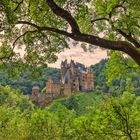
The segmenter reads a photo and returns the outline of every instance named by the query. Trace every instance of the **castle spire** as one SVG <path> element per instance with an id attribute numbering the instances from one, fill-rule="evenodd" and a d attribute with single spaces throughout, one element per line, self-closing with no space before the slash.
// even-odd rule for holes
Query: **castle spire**
<path id="1" fill-rule="evenodd" d="M 70 65 L 71 67 L 75 67 L 75 63 L 74 60 L 71 59 Z"/>
<path id="2" fill-rule="evenodd" d="M 65 62 L 61 61 L 61 67 L 64 67 L 64 63 Z"/>
<path id="3" fill-rule="evenodd" d="M 67 67 L 67 59 L 65 59 L 64 64 L 65 67 Z"/>

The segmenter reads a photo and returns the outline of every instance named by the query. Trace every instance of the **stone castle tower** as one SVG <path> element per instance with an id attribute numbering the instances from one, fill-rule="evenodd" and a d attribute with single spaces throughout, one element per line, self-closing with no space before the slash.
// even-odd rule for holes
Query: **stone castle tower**
<path id="1" fill-rule="evenodd" d="M 61 79 L 62 83 L 69 83 L 71 87 L 71 91 L 75 92 L 80 91 L 92 91 L 94 88 L 94 81 L 92 69 L 91 67 L 86 68 L 83 64 L 77 63 L 75 63 L 72 59 L 70 63 L 67 63 L 67 60 L 61 62 Z"/>
<path id="2" fill-rule="evenodd" d="M 55 99 L 65 96 L 69 96 L 72 92 L 85 91 L 93 91 L 94 89 L 94 79 L 92 69 L 91 67 L 85 67 L 85 65 L 76 62 L 76 64 L 72 59 L 69 64 L 67 61 L 67 60 L 61 62 L 61 79 L 57 79 L 53 77 L 51 77 L 49 78 L 47 83 L 46 84 L 46 90 L 44 94 L 41 94 L 39 91 L 39 87 L 33 87 L 32 90 L 32 94 L 30 98 L 33 101 L 37 103 L 42 106 L 43 106 L 48 103 Z"/>

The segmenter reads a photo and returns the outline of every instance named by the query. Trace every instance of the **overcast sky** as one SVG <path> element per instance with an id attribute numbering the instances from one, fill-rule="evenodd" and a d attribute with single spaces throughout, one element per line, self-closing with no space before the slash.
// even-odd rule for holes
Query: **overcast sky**
<path id="1" fill-rule="evenodd" d="M 75 60 L 75 62 L 79 62 L 87 66 L 89 66 L 97 63 L 102 59 L 107 58 L 107 51 L 105 50 L 103 50 L 99 48 L 94 49 L 94 52 L 85 52 L 80 45 L 75 45 L 77 46 L 72 45 L 72 44 L 71 40 L 69 43 L 70 47 L 70 49 L 66 49 L 62 52 L 58 54 L 57 53 L 58 59 L 55 63 L 51 64 L 48 64 L 49 67 L 53 67 L 60 68 L 61 61 L 64 61 L 66 58 L 70 63 L 71 58 L 73 60 Z M 23 45 L 22 48 L 16 47 L 15 46 L 15 51 L 19 53 L 20 53 L 20 54 L 22 58 L 25 52 L 24 51 L 25 47 Z"/>
<path id="2" fill-rule="evenodd" d="M 58 56 L 58 58 L 57 62 L 53 64 L 49 64 L 50 67 L 53 67 L 60 68 L 60 65 L 61 61 L 67 59 L 69 62 L 72 59 L 76 61 L 77 62 L 79 62 L 86 65 L 87 66 L 88 66 L 98 63 L 101 59 L 106 58 L 107 58 L 107 52 L 104 50 L 98 49 L 100 48 L 95 49 L 95 51 L 93 52 L 86 52 L 79 46 L 75 46 L 77 47 L 71 47 L 71 49 L 65 49 L 64 52 L 62 52 L 56 56 Z"/>

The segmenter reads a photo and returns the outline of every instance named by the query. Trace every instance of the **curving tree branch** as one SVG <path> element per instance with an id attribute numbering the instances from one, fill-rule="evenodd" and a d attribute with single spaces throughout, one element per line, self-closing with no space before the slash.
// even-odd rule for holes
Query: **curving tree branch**
<path id="1" fill-rule="evenodd" d="M 140 53 L 136 47 L 135 44 L 133 45 L 130 43 L 126 41 L 113 41 L 101 38 L 93 35 L 85 34 L 81 32 L 78 25 L 76 21 L 69 12 L 63 9 L 57 5 L 54 1 L 55 0 L 46 0 L 46 1 L 48 5 L 55 15 L 56 15 L 64 19 L 68 22 L 71 27 L 72 32 L 70 34 L 70 32 L 55 28 L 46 26 L 42 26 L 42 27 L 37 25 L 37 24 L 31 22 L 25 21 L 18 21 L 17 24 L 25 24 L 33 27 L 39 31 L 50 32 L 57 33 L 63 35 L 67 37 L 69 37 L 77 41 L 85 42 L 90 44 L 98 46 L 102 48 L 108 49 L 121 51 L 124 52 L 132 57 L 140 67 Z M 126 34 L 122 35 L 125 36 L 125 35 Z M 126 35 L 125 39 L 127 37 Z"/>
<path id="2" fill-rule="evenodd" d="M 59 16 L 67 21 L 70 25 L 72 29 L 72 33 L 79 33 L 80 31 L 79 27 L 77 23 L 70 13 L 67 11 L 61 8 L 52 0 L 47 0 L 47 3 L 48 5 L 54 13 L 55 14 L 58 16 Z"/>
<path id="3" fill-rule="evenodd" d="M 120 29 L 116 29 L 116 31 L 117 31 L 130 42 L 135 45 L 136 48 L 140 48 L 140 44 L 137 40 L 132 37 L 131 33 L 127 34 L 121 30 Z"/>
<path id="4" fill-rule="evenodd" d="M 46 0 L 48 5 L 49 5 L 50 9 L 58 16 L 59 16 L 67 21 L 71 25 L 72 31 L 73 34 L 71 38 L 77 41 L 83 41 L 87 43 L 91 43 L 90 44 L 99 46 L 103 48 L 115 50 L 118 50 L 126 53 L 132 57 L 137 63 L 139 66 L 140 64 L 140 52 L 131 44 L 127 42 L 121 41 L 112 41 L 103 39 L 96 36 L 84 34 L 79 31 L 78 33 L 76 32 L 74 32 L 76 26 L 76 30 L 77 29 L 79 29 L 78 25 L 75 20 L 71 15 L 70 12 L 68 15 L 68 12 L 59 7 L 54 1 L 55 0 Z M 123 2 L 124 4 L 125 0 Z M 73 26 L 74 24 L 75 26 Z M 120 5 L 119 6 L 120 8 Z M 62 10 L 59 10 L 60 9 Z M 68 18 L 69 17 L 71 18 Z"/>
<path id="5" fill-rule="evenodd" d="M 64 35 L 68 37 L 71 37 L 72 35 L 72 33 L 67 32 L 63 30 L 58 29 L 46 26 L 42 26 L 42 27 L 39 26 L 34 23 L 27 21 L 19 21 L 15 24 L 24 24 L 29 25 L 36 28 L 38 31 L 47 31 L 56 33 Z"/>
<path id="6" fill-rule="evenodd" d="M 46 27 L 48 26 L 41 27 L 33 23 L 26 21 L 20 21 L 16 24 L 24 24 L 32 26 L 36 28 L 38 32 L 39 31 L 47 31 L 60 34 L 71 38 L 77 41 L 85 42 L 93 45 L 99 46 L 106 49 L 116 50 L 124 52 L 132 57 L 137 63 L 138 64 L 140 65 L 140 52 L 131 44 L 127 42 L 123 41 L 114 41 L 108 40 L 95 36 L 82 33 L 81 32 L 77 34 L 75 33 L 70 33 L 66 31 L 58 29 L 57 29 L 50 27 Z M 27 34 L 26 33 L 22 35 L 22 36 Z M 20 38 L 19 36 L 18 40 Z"/>

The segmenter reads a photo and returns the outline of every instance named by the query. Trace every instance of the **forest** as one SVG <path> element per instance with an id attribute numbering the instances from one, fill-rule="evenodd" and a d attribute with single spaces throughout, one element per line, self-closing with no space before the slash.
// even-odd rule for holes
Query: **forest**
<path id="1" fill-rule="evenodd" d="M 140 118 L 140 108 L 139 83 L 138 77 L 139 73 L 139 68 L 136 72 L 136 70 L 132 68 L 135 67 L 135 63 L 131 59 L 125 58 L 120 53 L 116 52 L 112 52 L 109 59 L 103 59 L 100 63 L 93 65 L 93 72 L 95 76 L 95 90 L 92 92 L 87 92 L 74 93 L 70 96 L 55 100 L 55 101 L 46 107 L 41 108 L 32 103 L 29 99 L 28 94 L 28 89 L 26 95 L 23 95 L 24 92 L 23 87 L 26 87 L 26 80 L 28 81 L 28 88 L 32 88 L 32 84 L 38 85 L 42 86 L 40 81 L 44 79 L 44 81 L 47 80 L 47 76 L 54 74 L 56 76 L 60 76 L 60 72 L 59 69 L 54 69 L 46 68 L 42 71 L 47 71 L 47 75 L 43 75 L 36 81 L 29 80 L 25 79 L 23 81 L 19 81 L 6 83 L 8 81 L 8 77 L 5 77 L 6 73 L 1 76 L 1 81 L 6 84 L 0 86 L 0 139 L 5 140 L 35 140 L 42 139 L 40 140 L 61 139 L 73 139 L 77 140 L 82 139 L 87 140 L 100 139 L 112 140 L 112 138 L 117 140 L 130 139 L 134 140 L 140 138 L 140 124 L 139 126 Z M 120 77 L 115 77 L 115 75 L 111 75 L 111 73 L 115 73 L 116 75 L 120 75 Z M 110 70 L 110 65 L 113 65 L 113 69 Z M 123 75 L 125 71 L 127 71 L 127 75 Z M 130 69 L 127 69 L 129 65 Z"/>
<path id="2" fill-rule="evenodd" d="M 140 5 L 139 7 L 140 0 L 53 0 L 0 0 L 0 140 L 140 140 Z M 77 45 L 83 48 L 85 52 L 91 52 L 94 54 L 94 49 L 99 48 L 107 52 L 107 58 L 92 66 L 94 77 L 94 91 L 88 92 L 76 92 L 67 97 L 63 97 L 56 100 L 44 107 L 37 106 L 28 99 L 31 94 L 31 90 L 33 86 L 38 86 L 43 89 L 49 77 L 51 76 L 60 78 L 60 69 L 47 67 L 49 63 L 54 63 L 58 59 L 57 55 L 63 51 L 72 47 L 72 45 L 76 47 Z"/>

